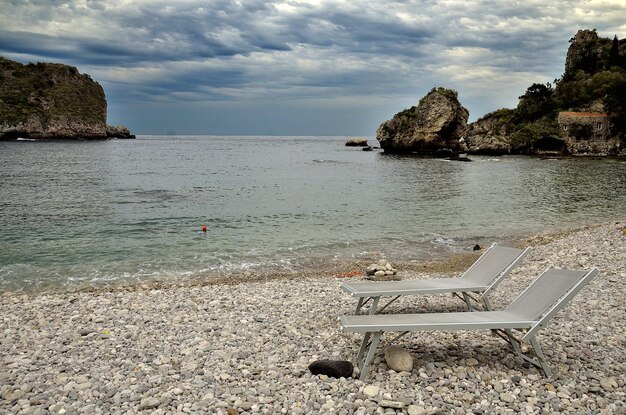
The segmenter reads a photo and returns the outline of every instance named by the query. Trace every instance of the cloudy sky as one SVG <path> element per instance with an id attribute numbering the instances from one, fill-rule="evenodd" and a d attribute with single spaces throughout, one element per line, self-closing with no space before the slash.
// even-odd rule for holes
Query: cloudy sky
<path id="1" fill-rule="evenodd" d="M 73 64 L 103 85 L 109 102 L 109 123 L 127 125 L 136 134 L 257 134 L 280 135 L 374 135 L 378 125 L 396 112 L 413 105 L 435 85 L 455 88 L 473 120 L 496 108 L 516 106 L 518 98 L 531 83 L 552 81 L 562 75 L 568 41 L 579 28 L 596 28 L 601 36 L 626 38 L 626 2 L 622 0 L 530 0 L 518 1 L 496 0 L 284 0 L 0 0 L 0 55 L 23 62 L 49 61 Z"/>

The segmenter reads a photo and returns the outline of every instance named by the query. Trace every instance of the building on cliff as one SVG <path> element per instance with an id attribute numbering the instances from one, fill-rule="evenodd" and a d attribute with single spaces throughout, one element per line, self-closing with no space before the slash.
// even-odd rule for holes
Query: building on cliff
<path id="1" fill-rule="evenodd" d="M 572 140 L 579 141 L 583 140 L 604 141 L 609 140 L 609 118 L 607 114 L 598 112 L 559 112 L 557 120 L 560 127 L 565 138 Z"/>

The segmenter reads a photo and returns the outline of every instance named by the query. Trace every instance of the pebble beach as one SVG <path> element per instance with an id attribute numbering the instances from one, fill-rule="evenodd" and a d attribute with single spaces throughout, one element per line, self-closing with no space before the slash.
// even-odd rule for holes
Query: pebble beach
<path id="1" fill-rule="evenodd" d="M 311 375 L 307 366 L 318 359 L 354 360 L 361 337 L 340 332 L 337 317 L 354 311 L 355 301 L 338 287 L 345 279 L 360 281 L 359 275 L 342 278 L 320 271 L 280 278 L 258 275 L 246 278 L 182 284 L 141 284 L 78 291 L 0 294 L 0 413 L 5 414 L 331 414 L 548 414 L 559 413 L 626 414 L 626 306 L 626 235 L 621 231 L 626 223 L 614 222 L 520 240 L 518 246 L 530 246 L 532 251 L 491 296 L 494 309 L 503 309 L 549 265 L 575 269 L 599 268 L 600 272 L 537 336 L 554 374 L 550 377 L 521 361 L 503 341 L 486 331 L 412 333 L 390 344 L 393 333 L 384 337 L 367 380 Z M 402 298 L 384 312 L 388 313 L 464 311 L 464 304 L 456 298 L 442 295 Z M 402 279 L 456 277 L 460 273 L 447 265 L 399 263 L 388 257 Z M 386 367 L 384 349 L 393 344 L 410 352 L 414 360 L 412 372 L 397 372 Z"/>

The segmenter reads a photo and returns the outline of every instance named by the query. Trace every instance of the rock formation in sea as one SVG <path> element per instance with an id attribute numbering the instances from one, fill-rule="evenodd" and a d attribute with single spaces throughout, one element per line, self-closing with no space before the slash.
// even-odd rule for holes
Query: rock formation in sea
<path id="1" fill-rule="evenodd" d="M 459 145 L 459 140 L 467 130 L 468 110 L 459 103 L 457 91 L 439 87 L 433 89 L 420 100 L 418 105 L 397 113 L 393 118 L 382 123 L 377 130 L 376 137 L 385 152 L 394 153 L 413 153 L 431 155 L 449 155 L 457 152 Z"/>
<path id="2" fill-rule="evenodd" d="M 346 141 L 345 146 L 364 147 L 368 147 L 368 142 L 366 138 L 350 138 Z"/>
<path id="3" fill-rule="evenodd" d="M 76 67 L 55 63 L 30 63 L 26 65 L 0 57 L 0 140 L 12 140 L 20 137 L 39 139 L 82 139 L 135 138 L 127 128 L 122 126 L 110 126 L 106 125 L 107 103 L 104 91 L 101 85 L 86 74 L 80 74 Z"/>

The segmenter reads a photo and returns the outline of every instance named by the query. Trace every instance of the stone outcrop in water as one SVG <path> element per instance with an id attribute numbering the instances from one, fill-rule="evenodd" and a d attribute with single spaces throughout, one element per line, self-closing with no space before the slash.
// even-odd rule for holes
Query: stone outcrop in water
<path id="1" fill-rule="evenodd" d="M 424 97 L 420 101 L 418 105 L 398 113 L 390 120 L 386 121 L 378 128 L 376 137 L 385 152 L 397 153 L 440 154 L 453 154 L 458 150 L 459 140 L 466 131 L 469 112 L 459 103 L 457 91 L 439 87 L 433 89 Z"/>
<path id="2" fill-rule="evenodd" d="M 107 125 L 106 130 L 106 134 L 108 138 L 135 138 L 135 134 L 134 136 L 127 127 L 119 125 L 117 126 Z"/>
<path id="3" fill-rule="evenodd" d="M 26 65 L 0 57 L 0 139 L 5 140 L 15 139 L 19 137 L 41 139 L 104 139 L 113 137 L 124 138 L 135 138 L 125 126 L 110 126 L 106 125 L 107 103 L 103 87 L 86 74 L 80 74 L 76 67 L 54 63 L 30 63 Z"/>
<path id="4" fill-rule="evenodd" d="M 468 125 L 465 141 L 468 152 L 472 154 L 480 154 L 491 155 L 508 154 L 512 152 L 512 148 L 511 141 L 508 134 L 507 119 L 506 115 L 510 110 L 496 111 L 488 114 L 474 122 Z"/>
<path id="5" fill-rule="evenodd" d="M 351 138 L 346 141 L 345 146 L 363 147 L 367 147 L 368 146 L 368 142 L 366 138 Z"/>

